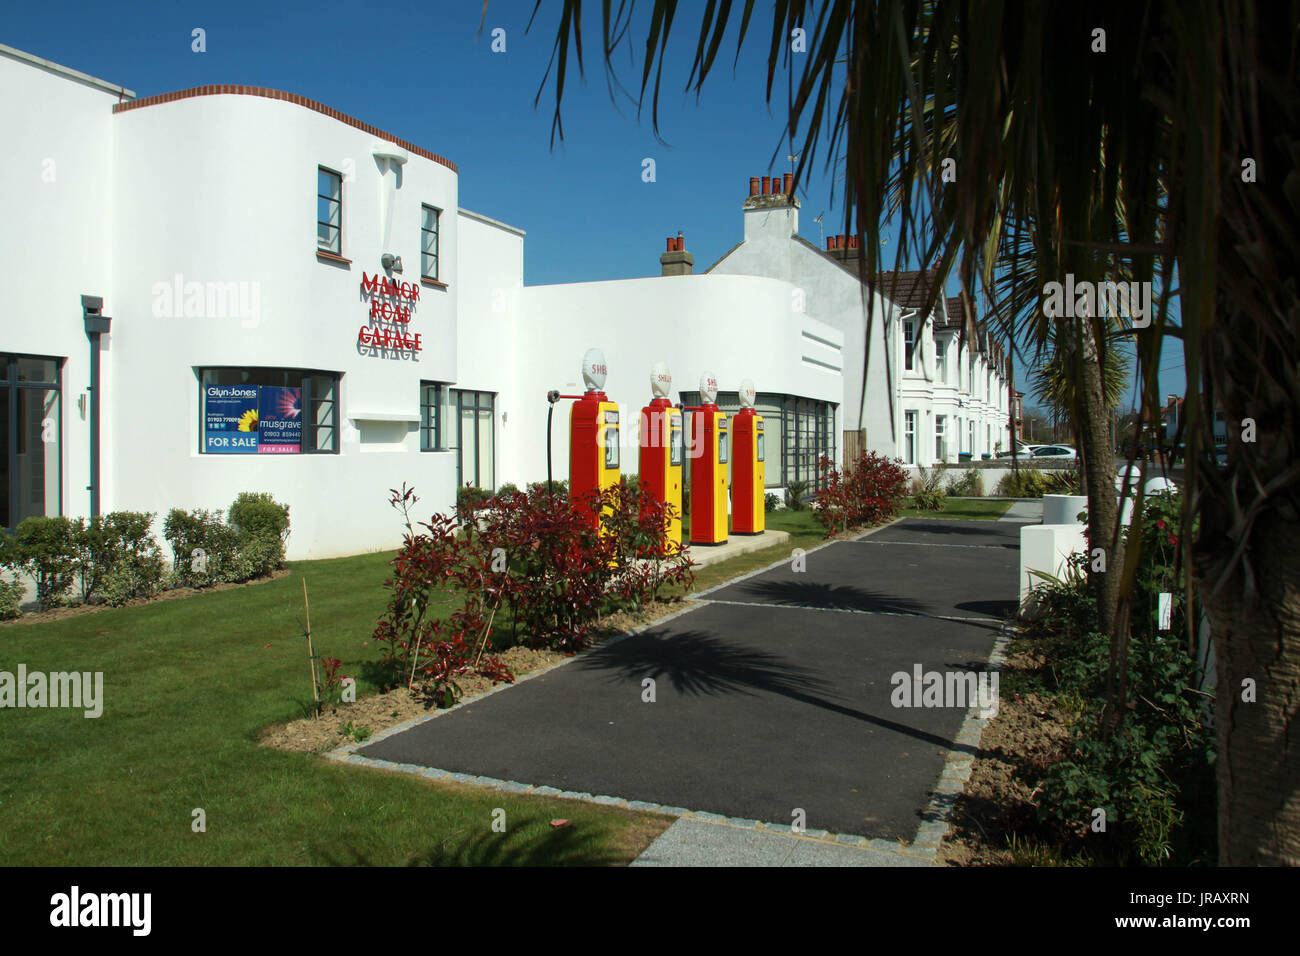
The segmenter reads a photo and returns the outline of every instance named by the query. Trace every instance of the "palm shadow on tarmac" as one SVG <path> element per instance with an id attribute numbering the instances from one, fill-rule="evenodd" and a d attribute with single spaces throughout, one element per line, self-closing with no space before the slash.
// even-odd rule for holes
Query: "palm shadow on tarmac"
<path id="1" fill-rule="evenodd" d="M 830 695 L 827 683 L 810 670 L 785 657 L 725 641 L 698 629 L 679 632 L 647 631 L 596 650 L 573 662 L 578 669 L 609 671 L 612 680 L 639 683 L 646 677 L 654 678 L 657 684 L 666 682 L 677 692 L 690 696 L 738 694 L 748 696 L 766 692 L 857 720 L 950 750 L 974 754 L 976 750 L 939 735 L 884 718 L 825 698 Z"/>

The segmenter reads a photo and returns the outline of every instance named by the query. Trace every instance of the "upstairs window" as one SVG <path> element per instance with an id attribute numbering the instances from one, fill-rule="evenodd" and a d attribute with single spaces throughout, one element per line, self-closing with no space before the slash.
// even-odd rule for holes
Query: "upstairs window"
<path id="1" fill-rule="evenodd" d="M 915 323 L 911 321 L 904 321 L 903 326 L 905 355 L 904 353 L 904 367 L 906 371 L 912 371 L 914 367 L 915 327 Z"/>
<path id="2" fill-rule="evenodd" d="M 421 247 L 421 277 L 438 280 L 438 237 L 440 210 L 426 204 L 422 206 Z"/>
<path id="3" fill-rule="evenodd" d="M 341 256 L 341 208 L 342 204 L 341 189 L 342 175 L 321 165 L 318 169 L 318 214 L 317 245 L 319 251 Z"/>
<path id="4" fill-rule="evenodd" d="M 941 383 L 945 383 L 947 379 L 946 362 L 946 357 L 947 349 L 945 340 L 936 337 L 935 346 L 936 380 Z"/>

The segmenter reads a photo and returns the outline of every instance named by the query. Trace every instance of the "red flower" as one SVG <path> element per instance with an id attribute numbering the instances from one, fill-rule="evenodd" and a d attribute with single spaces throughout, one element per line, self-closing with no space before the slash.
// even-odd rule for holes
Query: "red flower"
<path id="1" fill-rule="evenodd" d="M 1156 522 L 1156 527 L 1162 531 L 1166 526 L 1166 522 L 1162 519 L 1158 519 Z"/>

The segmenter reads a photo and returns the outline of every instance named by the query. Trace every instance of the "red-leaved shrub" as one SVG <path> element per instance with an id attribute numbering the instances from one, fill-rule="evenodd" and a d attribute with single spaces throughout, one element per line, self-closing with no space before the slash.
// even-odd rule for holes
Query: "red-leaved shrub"
<path id="1" fill-rule="evenodd" d="M 874 525 L 893 516 L 908 490 L 909 479 L 899 460 L 890 460 L 874 451 L 862 451 L 846 473 L 840 473 L 831 459 L 822 456 L 818 466 L 826 476 L 827 487 L 817 498 L 816 517 L 826 530 L 826 537 L 853 527 Z"/>
<path id="2" fill-rule="evenodd" d="M 470 522 L 439 514 L 413 528 L 408 511 L 417 500 L 412 489 L 393 490 L 390 501 L 406 518 L 406 534 L 386 585 L 391 592 L 387 610 L 373 634 L 384 647 L 393 684 L 420 681 L 427 694 L 446 707 L 461 695 L 455 677 L 472 672 L 494 679 L 513 679 L 502 663 L 484 652 L 500 613 L 509 620 L 513 639 L 534 647 L 575 648 L 581 643 L 605 609 L 617 603 L 637 607 L 654 599 L 663 586 L 693 583 L 690 558 L 667 542 L 665 532 L 670 515 L 663 503 L 622 482 L 581 502 L 539 486 L 501 494 L 480 504 Z M 599 530 L 590 519 L 596 511 L 603 515 Z"/>

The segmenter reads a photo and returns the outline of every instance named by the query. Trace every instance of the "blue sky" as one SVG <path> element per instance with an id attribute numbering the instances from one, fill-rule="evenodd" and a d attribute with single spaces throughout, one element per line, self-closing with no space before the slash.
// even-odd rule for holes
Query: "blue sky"
<path id="1" fill-rule="evenodd" d="M 742 238 L 741 210 L 749 177 L 789 170 L 782 120 L 786 83 L 776 82 L 772 109 L 764 101 L 768 28 L 760 5 L 750 39 L 733 73 L 734 44 L 724 49 L 700 100 L 682 91 L 693 54 L 694 7 L 683 5 L 661 95 L 660 128 L 666 144 L 655 140 L 648 110 L 638 119 L 635 103 L 611 101 L 599 52 L 599 3 L 590 4 L 593 21 L 586 24 L 586 80 L 569 82 L 563 106 L 565 140 L 551 149 L 551 86 L 533 108 L 558 26 L 558 3 L 546 2 L 531 31 L 526 31 L 533 0 L 489 0 L 482 36 L 477 36 L 484 6 L 476 0 L 419 3 L 249 2 L 203 3 L 165 2 L 7 4 L 0 14 L 0 42 L 126 87 L 143 96 L 211 83 L 238 83 L 283 89 L 315 99 L 451 159 L 459 166 L 460 205 L 527 230 L 524 280 L 529 284 L 600 280 L 657 275 L 665 238 L 681 230 L 701 272 Z M 826 235 L 843 231 L 843 206 L 833 200 L 831 179 L 820 158 L 801 190 L 801 235 L 820 246 L 819 213 Z M 1163 365 L 1180 366 L 1162 377 L 1163 391 L 1182 391 L 1181 359 L 1173 352 Z M 618 76 L 635 91 L 640 69 L 624 54 Z M 206 53 L 191 51 L 194 28 L 206 31 Z M 491 51 L 493 29 L 505 29 L 505 53 Z M 642 181 L 643 160 L 655 162 L 655 182 Z"/>

